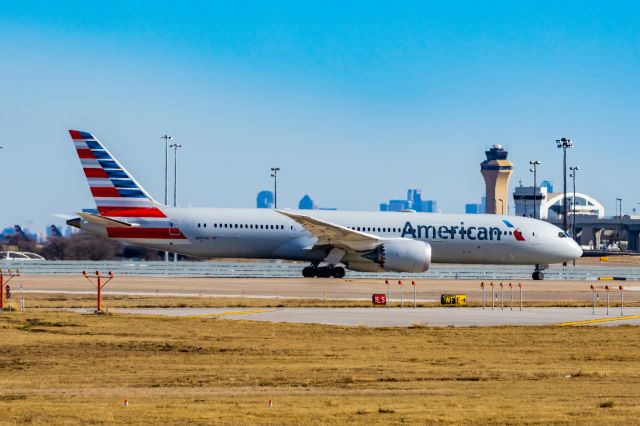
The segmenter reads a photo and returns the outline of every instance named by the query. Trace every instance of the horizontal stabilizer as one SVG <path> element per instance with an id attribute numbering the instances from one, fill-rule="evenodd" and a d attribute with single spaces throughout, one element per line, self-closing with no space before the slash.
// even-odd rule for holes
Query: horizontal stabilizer
<path id="1" fill-rule="evenodd" d="M 133 226 L 137 226 L 137 224 L 133 224 L 129 223 L 119 220 L 103 216 L 93 214 L 89 213 L 77 213 L 79 216 L 88 222 L 112 228 L 125 228 Z"/>

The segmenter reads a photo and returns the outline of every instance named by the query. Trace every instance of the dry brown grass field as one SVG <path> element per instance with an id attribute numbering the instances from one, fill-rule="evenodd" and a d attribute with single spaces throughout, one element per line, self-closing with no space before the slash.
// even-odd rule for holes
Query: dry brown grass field
<path id="1" fill-rule="evenodd" d="M 63 312 L 0 313 L 0 424 L 371 424 L 494 423 L 527 424 L 620 424 L 636 422 L 640 412 L 640 332 L 632 326 L 607 327 L 391 328 L 380 329 L 268 323 L 218 319 L 76 314 Z M 271 398 L 274 407 L 266 407 Z"/>

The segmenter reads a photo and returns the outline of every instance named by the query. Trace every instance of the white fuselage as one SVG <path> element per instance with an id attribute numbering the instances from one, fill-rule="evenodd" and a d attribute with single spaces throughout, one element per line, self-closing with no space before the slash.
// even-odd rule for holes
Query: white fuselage
<path id="1" fill-rule="evenodd" d="M 572 260 L 583 255 L 580 247 L 556 226 L 532 218 L 483 214 L 477 215 L 445 214 L 405 212 L 369 212 L 305 210 L 297 213 L 382 238 L 406 238 L 424 241 L 432 246 L 432 263 L 501 264 L 517 264 L 528 265 L 558 263 Z M 327 257 L 327 250 L 315 246 L 317 239 L 295 221 L 274 210 L 260 209 L 193 208 L 178 208 L 161 206 L 166 218 L 132 218 L 127 220 L 141 228 L 167 228 L 168 236 L 156 235 L 151 238 L 124 238 L 112 233 L 111 238 L 139 245 L 187 255 L 210 258 L 246 258 L 279 259 L 321 262 Z M 110 236 L 105 227 L 83 221 L 80 228 L 105 236 Z M 173 238 L 179 233 L 181 238 Z"/>

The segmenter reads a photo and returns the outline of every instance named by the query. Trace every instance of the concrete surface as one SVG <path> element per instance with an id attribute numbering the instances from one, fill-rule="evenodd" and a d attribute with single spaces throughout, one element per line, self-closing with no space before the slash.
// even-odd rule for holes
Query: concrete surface
<path id="1" fill-rule="evenodd" d="M 340 279 L 268 278 L 205 278 L 130 276 L 117 276 L 104 288 L 104 294 L 176 296 L 247 297 L 260 297 L 351 299 L 370 300 L 372 293 L 387 293 L 387 287 L 382 279 Z M 523 285 L 524 301 L 575 301 L 590 302 L 592 297 L 590 285 L 601 287 L 607 284 L 617 287 L 621 284 L 626 286 L 625 301 L 630 302 L 640 302 L 640 286 L 635 282 L 561 281 L 548 281 L 520 281 Z M 96 292 L 81 274 L 77 276 L 63 276 L 27 275 L 14 279 L 11 283 L 12 290 L 16 295 L 21 289 L 26 292 L 71 293 L 84 293 L 88 294 Z M 422 279 L 417 281 L 417 299 L 427 301 L 439 301 L 441 293 L 466 293 L 470 301 L 479 302 L 481 298 L 480 280 L 432 280 Z M 404 293 L 405 302 L 413 299 L 413 289 L 409 280 L 405 280 L 403 287 L 398 286 L 397 280 L 390 280 L 391 300 L 395 302 L 399 301 L 401 289 Z M 504 298 L 507 305 L 509 298 L 509 281 L 504 281 Z M 489 305 L 491 290 L 489 280 L 485 284 L 486 301 Z M 495 281 L 494 294 L 499 297 L 500 293 L 499 281 Z M 617 301 L 619 296 L 617 290 L 611 293 L 612 302 Z M 514 281 L 514 301 L 518 300 L 517 282 Z M 605 300 L 604 291 L 600 289 L 600 301 Z"/>
<path id="2" fill-rule="evenodd" d="M 333 325 L 378 327 L 399 326 L 403 327 L 417 325 L 444 327 L 445 326 L 504 326 L 508 325 L 525 326 L 556 325 L 640 325 L 640 308 L 625 308 L 623 317 L 619 308 L 611 308 L 609 317 L 605 313 L 605 308 L 598 308 L 593 316 L 591 308 L 527 308 L 522 311 L 516 310 L 496 310 L 476 308 L 394 308 L 390 309 L 384 308 L 141 308 L 131 309 L 120 308 L 111 310 L 115 313 L 178 316 L 195 316 L 205 318 L 218 318 L 261 321 L 300 323 L 312 323 Z M 85 312 L 89 310 L 75 310 Z"/>

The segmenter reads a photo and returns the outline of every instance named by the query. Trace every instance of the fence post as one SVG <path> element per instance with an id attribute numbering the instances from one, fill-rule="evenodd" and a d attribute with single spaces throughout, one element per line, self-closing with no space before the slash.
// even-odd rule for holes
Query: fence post
<path id="1" fill-rule="evenodd" d="M 501 283 L 500 281 L 501 298 L 501 310 L 505 309 L 504 308 L 504 289 L 502 281 Z"/>
<path id="2" fill-rule="evenodd" d="M 519 291 L 520 311 L 522 311 L 523 297 L 522 283 L 518 283 Z"/>
<path id="3" fill-rule="evenodd" d="M 608 285 L 606 285 L 605 288 L 607 295 L 606 316 L 607 315 L 608 317 L 609 313 L 610 295 L 610 286 Z"/>
<path id="4" fill-rule="evenodd" d="M 624 288 L 623 286 L 619 286 L 620 293 L 621 307 L 621 316 L 625 314 L 623 314 L 624 304 Z"/>
<path id="5" fill-rule="evenodd" d="M 403 307 L 403 284 L 401 280 L 399 280 L 398 283 L 399 287 L 400 285 L 401 291 L 401 310 Z"/>
<path id="6" fill-rule="evenodd" d="M 594 285 L 591 285 L 590 287 L 592 291 L 592 315 L 595 315 L 596 301 L 596 290 Z"/>
<path id="7" fill-rule="evenodd" d="M 482 309 L 485 310 L 485 289 L 484 282 L 481 282 L 481 286 L 482 296 Z"/>
<path id="8" fill-rule="evenodd" d="M 416 283 L 413 279 L 411 282 L 411 283 L 413 287 L 413 291 L 414 305 L 414 309 L 416 309 L 416 303 L 417 305 L 416 296 Z"/>
<path id="9" fill-rule="evenodd" d="M 510 293 L 510 309 L 512 312 L 513 308 L 513 286 L 511 282 L 509 283 Z"/>
<path id="10" fill-rule="evenodd" d="M 387 304 L 386 302 L 387 308 L 390 308 L 391 299 L 390 296 L 390 285 L 388 280 L 385 280 L 385 284 L 387 287 Z"/>
<path id="11" fill-rule="evenodd" d="M 495 305 L 494 290 L 494 283 L 492 282 L 490 284 L 491 288 L 491 292 L 492 308 L 490 309 L 494 310 Z"/>

